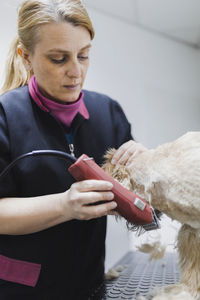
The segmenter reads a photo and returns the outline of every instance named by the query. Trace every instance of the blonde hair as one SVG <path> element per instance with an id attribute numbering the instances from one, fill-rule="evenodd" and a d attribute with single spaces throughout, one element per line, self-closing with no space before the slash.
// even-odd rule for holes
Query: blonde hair
<path id="1" fill-rule="evenodd" d="M 56 23 L 65 21 L 77 26 L 82 26 L 86 28 L 90 34 L 92 40 L 94 37 L 94 30 L 91 21 L 85 8 L 80 0 L 24 0 L 19 8 L 18 15 L 18 34 L 11 44 L 6 63 L 6 68 L 5 81 L 0 91 L 1 94 L 7 91 L 27 84 L 32 74 L 32 70 L 27 70 L 24 65 L 21 57 L 18 53 L 18 47 L 20 47 L 33 53 L 35 45 L 39 42 L 39 30 L 41 25 L 54 22 Z"/>

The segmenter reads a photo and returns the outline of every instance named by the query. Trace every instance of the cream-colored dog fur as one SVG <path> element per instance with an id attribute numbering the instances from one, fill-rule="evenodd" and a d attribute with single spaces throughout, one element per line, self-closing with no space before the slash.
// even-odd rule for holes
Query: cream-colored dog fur
<path id="1" fill-rule="evenodd" d="M 129 189 L 134 191 L 145 199 L 156 209 L 162 212 L 183 224 L 179 232 L 178 237 L 177 245 L 179 256 L 179 262 L 181 274 L 180 285 L 176 285 L 164 288 L 162 292 L 153 298 L 155 300 L 186 300 L 196 299 L 200 300 L 200 132 L 189 132 L 173 142 L 161 145 L 155 149 L 147 150 L 136 156 L 130 166 L 126 167 L 111 165 L 111 160 L 113 155 L 116 150 L 110 150 L 106 155 L 106 162 L 102 168 Z"/>

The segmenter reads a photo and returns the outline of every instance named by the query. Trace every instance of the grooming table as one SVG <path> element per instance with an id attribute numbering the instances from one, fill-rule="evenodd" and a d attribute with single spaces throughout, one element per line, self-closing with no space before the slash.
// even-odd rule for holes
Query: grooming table
<path id="1" fill-rule="evenodd" d="M 157 260 L 149 261 L 149 255 L 138 252 L 129 252 L 120 259 L 113 267 L 114 268 L 120 265 L 124 268 L 121 274 L 117 279 L 106 281 L 105 286 L 105 296 L 100 299 L 111 300 L 120 300 L 124 299 L 131 300 L 135 299 L 139 295 L 147 296 L 147 300 L 152 298 L 147 294 L 157 286 L 162 286 L 176 283 L 179 279 L 179 269 L 177 264 L 178 262 L 178 257 L 176 252 L 169 253 L 171 252 L 166 253 L 163 259 Z"/>

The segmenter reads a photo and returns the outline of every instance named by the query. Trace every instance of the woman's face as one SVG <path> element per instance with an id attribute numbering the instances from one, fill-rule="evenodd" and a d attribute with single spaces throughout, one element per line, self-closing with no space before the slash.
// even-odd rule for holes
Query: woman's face
<path id="1" fill-rule="evenodd" d="M 71 23 L 63 22 L 61 23 L 53 23 L 42 25 L 40 31 L 40 40 L 36 45 L 33 53 L 29 54 L 26 58 L 31 66 L 38 83 L 39 88 L 43 95 L 55 101 L 68 103 L 69 102 L 73 102 L 77 100 L 81 91 L 89 65 L 89 53 L 91 45 L 91 40 L 90 35 L 86 28 L 79 26 L 74 27 Z"/>

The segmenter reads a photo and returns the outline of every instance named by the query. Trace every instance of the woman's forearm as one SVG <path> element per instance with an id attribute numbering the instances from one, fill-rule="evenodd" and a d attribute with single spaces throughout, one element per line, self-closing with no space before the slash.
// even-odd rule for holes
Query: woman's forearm
<path id="1" fill-rule="evenodd" d="M 48 228 L 66 221 L 71 219 L 70 217 L 64 216 L 62 212 L 62 207 L 61 202 L 63 197 L 65 197 L 65 193 L 60 193 L 58 194 L 46 195 L 42 196 L 25 198 L 4 198 L 0 199 L 0 234 L 19 235 L 27 234 L 37 232 Z"/>
<path id="2" fill-rule="evenodd" d="M 113 209 L 115 209 L 117 205 L 113 200 L 114 196 L 111 190 L 113 185 L 109 182 L 98 180 L 85 180 L 87 181 L 77 182 L 72 185 L 69 190 L 62 193 L 35 197 L 21 198 L 4 198 L 0 199 L 0 234 L 19 235 L 27 234 L 37 232 L 67 221 L 74 219 L 81 220 L 87 220 L 100 217 L 111 213 Z M 95 205 L 99 200 L 102 204 Z"/>

